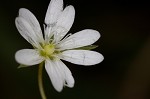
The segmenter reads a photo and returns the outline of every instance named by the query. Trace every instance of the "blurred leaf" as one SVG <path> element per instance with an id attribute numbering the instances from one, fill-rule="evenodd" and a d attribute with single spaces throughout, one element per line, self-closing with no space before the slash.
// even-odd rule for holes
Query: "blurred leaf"
<path id="1" fill-rule="evenodd" d="M 74 50 L 90 50 L 94 49 L 98 47 L 98 45 L 90 45 L 86 46 L 73 49 Z"/>

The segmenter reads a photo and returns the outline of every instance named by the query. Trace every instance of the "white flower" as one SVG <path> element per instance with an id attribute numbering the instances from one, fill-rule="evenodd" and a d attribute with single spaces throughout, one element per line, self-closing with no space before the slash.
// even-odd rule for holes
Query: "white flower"
<path id="1" fill-rule="evenodd" d="M 74 85 L 74 79 L 70 71 L 67 67 L 61 60 L 63 60 L 76 64 L 88 66 L 88 65 L 92 65 L 100 63 L 104 58 L 103 57 L 100 53 L 93 51 L 75 49 L 77 48 L 90 45 L 96 42 L 100 37 L 100 33 L 97 31 L 90 29 L 86 29 L 78 32 L 72 35 L 66 35 L 67 33 L 70 29 L 74 21 L 75 14 L 75 10 L 73 6 L 67 6 L 63 11 L 63 0 L 51 0 L 51 1 L 48 8 L 45 19 L 44 32 L 44 38 L 41 30 L 40 25 L 35 16 L 28 10 L 22 7 L 19 11 L 19 16 L 15 19 L 16 26 L 19 32 L 34 48 L 35 49 L 23 49 L 16 52 L 15 57 L 16 61 L 21 64 L 28 66 L 39 64 L 44 61 L 45 63 L 45 68 L 55 89 L 59 92 L 63 89 L 63 86 L 73 87 Z"/>

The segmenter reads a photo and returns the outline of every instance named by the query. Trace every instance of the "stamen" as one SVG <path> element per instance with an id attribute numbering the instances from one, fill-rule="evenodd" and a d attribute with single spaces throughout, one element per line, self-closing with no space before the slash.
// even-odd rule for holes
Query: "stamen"
<path id="1" fill-rule="evenodd" d="M 50 40 L 50 39 L 53 35 L 53 31 L 52 33 L 53 30 L 52 29 L 54 24 L 47 24 L 49 25 L 45 24 L 47 25 L 43 24 L 44 26 L 44 30 L 45 36 L 44 34 L 46 44 L 48 44 Z"/>

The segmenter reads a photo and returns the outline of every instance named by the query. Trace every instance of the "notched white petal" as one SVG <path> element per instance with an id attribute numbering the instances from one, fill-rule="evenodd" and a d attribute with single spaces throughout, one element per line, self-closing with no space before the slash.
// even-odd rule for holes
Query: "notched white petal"
<path id="1" fill-rule="evenodd" d="M 75 10 L 73 6 L 71 5 L 69 6 L 67 6 L 62 13 L 58 20 L 57 25 L 58 26 L 63 27 L 68 30 L 70 30 L 71 27 L 74 21 L 75 15 Z"/>
<path id="2" fill-rule="evenodd" d="M 74 21 L 75 15 L 75 11 L 74 7 L 70 5 L 71 6 L 68 6 L 65 8 L 60 16 L 61 17 L 59 17 L 54 30 L 56 31 L 56 34 L 57 32 L 60 37 L 60 39 L 63 38 L 70 29 Z"/>
<path id="3" fill-rule="evenodd" d="M 23 18 L 21 17 L 17 17 L 15 21 L 16 26 L 20 34 L 30 43 L 34 46 L 38 48 L 40 45 L 39 44 L 39 40 L 33 29 L 29 23 Z"/>
<path id="4" fill-rule="evenodd" d="M 89 65 L 94 65 L 99 63 L 103 61 L 104 58 L 102 54 L 99 53 L 94 51 L 82 50 L 70 50 L 62 52 L 62 56 L 60 58 L 66 61 L 76 64 L 88 66 Z"/>
<path id="5" fill-rule="evenodd" d="M 64 86 L 66 86 L 72 88 L 73 87 L 75 82 L 71 72 L 67 66 L 61 61 L 59 61 L 60 70 L 64 71 L 63 72 L 63 75 L 62 73 L 64 80 Z"/>
<path id="6" fill-rule="evenodd" d="M 58 18 L 60 15 L 63 9 L 63 0 L 51 0 L 46 13 L 45 22 L 47 25 L 52 25 L 56 23 Z"/>
<path id="7" fill-rule="evenodd" d="M 18 63 L 29 66 L 34 65 L 41 63 L 44 59 L 45 58 L 41 57 L 38 51 L 33 49 L 23 49 L 18 51 L 17 51 L 15 55 L 15 58 Z"/>
<path id="8" fill-rule="evenodd" d="M 100 38 L 100 33 L 98 31 L 90 29 L 87 29 L 80 31 L 72 35 L 64 40 L 57 46 L 61 47 L 59 48 L 63 50 L 68 49 L 77 48 L 93 44 L 94 43 Z"/>
<path id="9" fill-rule="evenodd" d="M 62 73 L 63 74 L 62 72 L 64 71 L 59 69 L 60 68 L 57 62 L 57 61 L 46 60 L 45 63 L 45 68 L 51 81 L 54 88 L 59 92 L 61 92 L 63 88 L 63 83 L 64 81 Z"/>
<path id="10" fill-rule="evenodd" d="M 57 91 L 60 92 L 62 91 L 64 85 L 65 86 L 72 88 L 74 85 L 74 79 L 71 73 L 71 72 L 62 61 L 58 60 L 56 61 L 46 60 L 45 64 L 45 68 L 49 76 L 52 83 L 52 84 Z"/>
<path id="11" fill-rule="evenodd" d="M 45 23 L 46 25 L 44 30 L 46 31 L 44 31 L 45 37 L 45 41 L 48 42 L 49 42 L 50 39 L 53 34 L 53 29 L 55 26 L 57 22 L 58 18 L 58 16 L 59 18 L 61 14 L 63 9 L 63 0 L 51 0 L 46 13 L 45 19 Z"/>
<path id="12" fill-rule="evenodd" d="M 21 17 L 25 19 L 28 23 L 28 25 L 29 23 L 31 27 L 35 33 L 35 34 L 41 43 L 42 42 L 44 41 L 41 29 L 40 25 L 38 21 L 35 16 L 34 16 L 32 12 L 31 13 L 28 9 L 24 8 L 20 8 L 22 9 L 19 9 L 19 17 Z"/>

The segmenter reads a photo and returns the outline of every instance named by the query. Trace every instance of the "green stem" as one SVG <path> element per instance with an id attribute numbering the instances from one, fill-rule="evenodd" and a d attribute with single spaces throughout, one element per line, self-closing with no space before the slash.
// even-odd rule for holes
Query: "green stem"
<path id="1" fill-rule="evenodd" d="M 39 89 L 42 99 L 47 99 L 44 91 L 43 85 L 42 74 L 43 66 L 43 62 L 39 64 L 38 77 L 38 81 Z"/>

